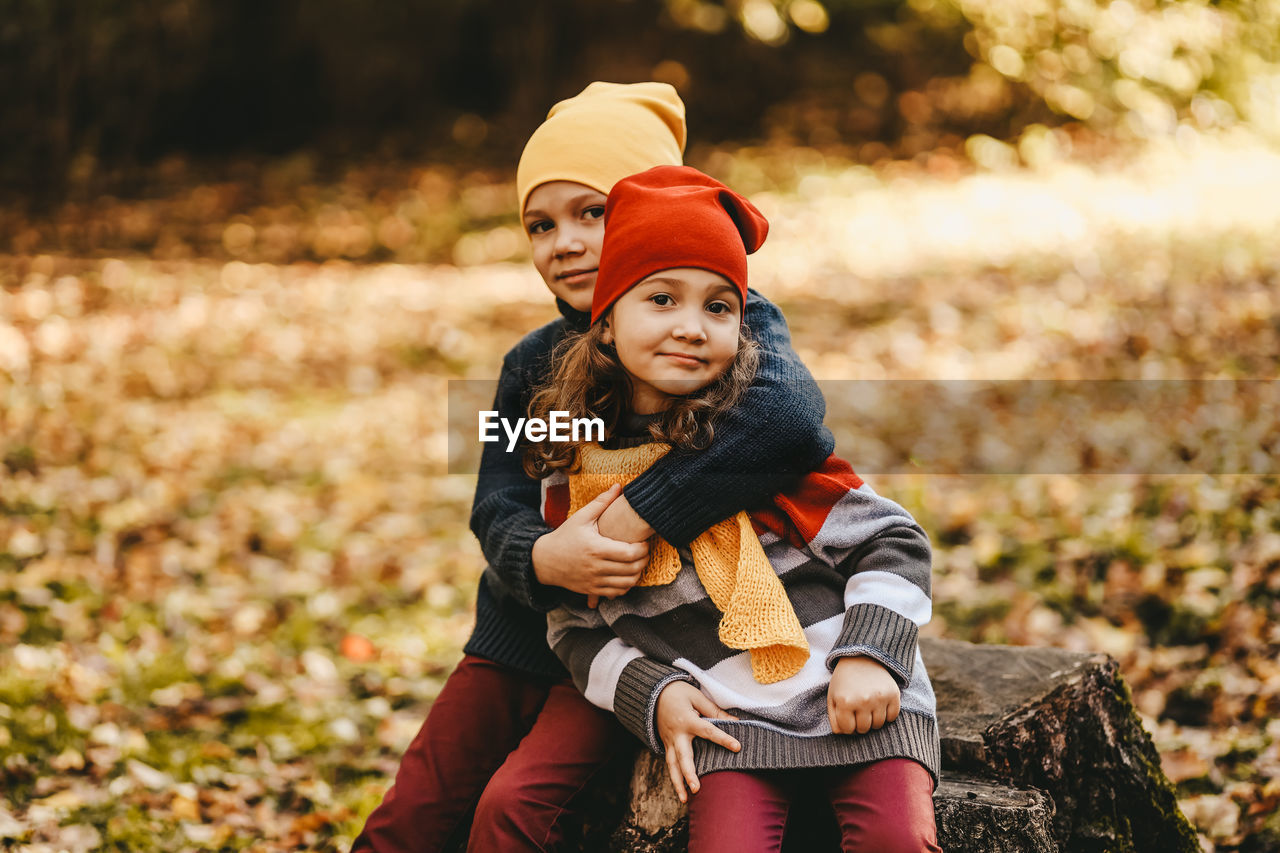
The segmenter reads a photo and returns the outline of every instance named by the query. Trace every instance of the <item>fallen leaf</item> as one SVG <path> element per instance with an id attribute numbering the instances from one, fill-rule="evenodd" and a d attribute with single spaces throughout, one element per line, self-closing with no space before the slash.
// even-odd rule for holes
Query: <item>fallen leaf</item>
<path id="1" fill-rule="evenodd" d="M 1210 769 L 1210 764 L 1201 756 L 1189 749 L 1183 749 L 1161 755 L 1161 765 L 1169 779 L 1176 784 L 1183 781 L 1200 778 L 1208 774 Z"/>
<path id="2" fill-rule="evenodd" d="M 172 787 L 174 783 L 173 778 L 169 775 L 135 759 L 129 759 L 126 765 L 130 776 L 138 783 L 152 790 L 162 790 Z"/>
<path id="3" fill-rule="evenodd" d="M 376 658 L 376 649 L 372 642 L 362 635 L 348 634 L 343 637 L 340 647 L 341 654 L 348 660 L 359 663 L 367 662 Z"/>

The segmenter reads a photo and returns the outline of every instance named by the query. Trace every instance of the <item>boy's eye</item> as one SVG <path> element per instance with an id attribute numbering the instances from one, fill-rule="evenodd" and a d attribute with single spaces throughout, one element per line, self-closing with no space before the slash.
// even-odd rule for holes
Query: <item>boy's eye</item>
<path id="1" fill-rule="evenodd" d="M 650 297 L 650 301 L 659 306 L 665 306 L 673 304 L 672 298 L 668 295 L 664 293 L 658 293 Z"/>
<path id="2" fill-rule="evenodd" d="M 594 220 L 600 219 L 604 216 L 605 208 L 603 205 L 594 205 L 587 208 L 583 212 L 584 218 Z"/>
<path id="3" fill-rule="evenodd" d="M 527 225 L 528 234 L 535 235 L 545 233 L 553 227 L 551 220 L 539 220 Z"/>
<path id="4" fill-rule="evenodd" d="M 723 314 L 730 313 L 732 310 L 731 306 L 727 303 L 722 301 L 718 301 L 709 304 L 706 309 L 713 314 Z"/>

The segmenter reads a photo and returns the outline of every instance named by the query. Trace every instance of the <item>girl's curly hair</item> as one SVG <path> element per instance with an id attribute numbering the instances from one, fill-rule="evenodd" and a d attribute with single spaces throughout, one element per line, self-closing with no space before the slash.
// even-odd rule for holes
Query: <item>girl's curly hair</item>
<path id="1" fill-rule="evenodd" d="M 614 346 L 603 341 L 605 324 L 597 322 L 583 332 L 565 338 L 553 351 L 551 378 L 534 393 L 529 408 L 529 417 L 547 420 L 551 411 L 567 411 L 569 418 L 601 418 L 607 436 L 615 435 L 628 409 L 632 394 L 632 381 L 619 360 Z M 720 377 L 692 394 L 676 398 L 670 408 L 648 428 L 653 439 L 680 449 L 704 450 L 713 439 L 715 423 L 719 416 L 737 404 L 754 379 L 759 361 L 759 346 L 748 337 L 745 325 L 740 328 L 737 354 L 732 364 Z M 537 480 L 556 470 L 576 471 L 581 442 L 545 442 L 530 443 L 525 452 L 524 470 Z"/>

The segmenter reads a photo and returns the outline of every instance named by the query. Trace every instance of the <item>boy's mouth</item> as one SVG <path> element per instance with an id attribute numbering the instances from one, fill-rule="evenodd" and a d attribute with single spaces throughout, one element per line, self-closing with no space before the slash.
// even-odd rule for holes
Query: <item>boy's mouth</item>
<path id="1" fill-rule="evenodd" d="M 563 272 L 555 276 L 559 281 L 572 284 L 576 283 L 580 283 L 596 273 L 599 268 L 590 268 L 586 269 L 576 269 Z"/>

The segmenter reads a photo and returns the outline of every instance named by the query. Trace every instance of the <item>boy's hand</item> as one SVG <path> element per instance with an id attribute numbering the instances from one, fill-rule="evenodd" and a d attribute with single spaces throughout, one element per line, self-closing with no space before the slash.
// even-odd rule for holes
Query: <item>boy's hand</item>
<path id="1" fill-rule="evenodd" d="M 837 663 L 828 689 L 828 710 L 831 727 L 834 733 L 864 734 L 895 720 L 900 712 L 900 691 L 897 683 L 885 667 L 872 658 L 856 656 L 841 658 Z"/>
<path id="2" fill-rule="evenodd" d="M 681 802 L 687 802 L 686 781 L 690 792 L 696 793 L 700 786 L 693 760 L 692 740 L 696 737 L 702 737 L 737 753 L 741 747 L 738 741 L 703 718 L 736 720 L 690 683 L 685 681 L 674 681 L 665 687 L 659 695 L 656 712 L 657 732 L 664 745 L 667 768 L 674 787 Z"/>
<path id="3" fill-rule="evenodd" d="M 654 529 L 632 509 L 625 496 L 620 496 L 611 502 L 599 518 L 597 528 L 601 535 L 607 538 L 619 541 L 632 543 L 647 542 L 655 533 Z M 588 606 L 592 608 L 597 607 L 599 595 L 589 595 Z"/>
<path id="4" fill-rule="evenodd" d="M 571 516 L 555 530 L 540 537 L 533 543 L 532 558 L 535 574 L 540 583 L 559 587 L 590 596 L 589 605 L 595 606 L 594 598 L 601 596 L 612 598 L 622 594 L 633 586 L 648 563 L 649 542 L 624 542 L 605 537 L 596 528 L 601 515 L 621 492 L 621 486 L 614 485 Z"/>

